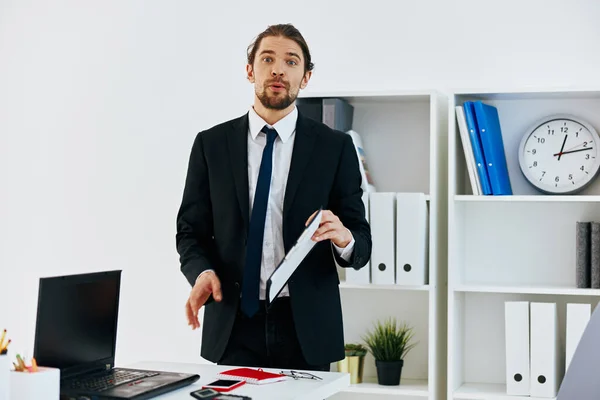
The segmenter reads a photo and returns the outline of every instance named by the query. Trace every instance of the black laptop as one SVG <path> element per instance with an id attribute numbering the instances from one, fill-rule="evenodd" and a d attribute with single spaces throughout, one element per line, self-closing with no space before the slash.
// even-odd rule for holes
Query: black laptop
<path id="1" fill-rule="evenodd" d="M 190 374 L 120 368 L 114 368 L 121 275 L 121 270 L 44 278 L 40 278 L 34 350 L 34 355 L 38 365 L 59 368 L 61 376 L 61 399 L 132 399 L 139 400 L 151 398 L 191 384 L 199 379 L 199 374 Z"/>

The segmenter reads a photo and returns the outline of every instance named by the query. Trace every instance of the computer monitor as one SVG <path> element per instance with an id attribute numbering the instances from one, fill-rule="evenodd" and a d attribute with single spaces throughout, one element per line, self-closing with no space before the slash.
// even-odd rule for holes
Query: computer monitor
<path id="1" fill-rule="evenodd" d="M 56 277 L 40 278 L 38 304 L 34 350 L 34 356 L 39 365 L 58 368 L 61 370 L 61 378 L 65 378 L 89 371 L 107 369 L 114 366 L 121 274 L 120 270 L 110 271 Z"/>

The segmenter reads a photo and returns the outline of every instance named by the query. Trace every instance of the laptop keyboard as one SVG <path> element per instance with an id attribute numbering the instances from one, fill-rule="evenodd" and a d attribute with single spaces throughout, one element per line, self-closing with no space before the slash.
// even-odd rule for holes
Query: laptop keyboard
<path id="1" fill-rule="evenodd" d="M 66 386 L 68 389 L 75 390 L 83 390 L 100 392 L 128 382 L 136 381 L 145 378 L 158 375 L 156 372 L 142 372 L 122 370 L 113 370 L 113 371 L 97 376 L 69 381 Z"/>

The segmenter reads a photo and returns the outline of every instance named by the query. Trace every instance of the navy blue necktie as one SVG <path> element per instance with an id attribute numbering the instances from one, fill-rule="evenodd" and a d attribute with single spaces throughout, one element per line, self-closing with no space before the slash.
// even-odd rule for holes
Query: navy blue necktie
<path id="1" fill-rule="evenodd" d="M 259 310 L 259 293 L 262 255 L 265 220 L 269 195 L 272 171 L 272 163 L 273 145 L 277 135 L 277 131 L 266 126 L 261 131 L 267 134 L 267 143 L 263 151 L 255 193 L 248 235 L 246 251 L 246 260 L 244 271 L 241 304 L 241 310 L 246 316 L 251 317 Z"/>

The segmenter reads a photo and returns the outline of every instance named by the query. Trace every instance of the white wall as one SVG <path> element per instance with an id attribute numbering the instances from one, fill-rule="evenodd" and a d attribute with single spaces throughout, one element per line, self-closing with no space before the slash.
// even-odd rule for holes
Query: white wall
<path id="1" fill-rule="evenodd" d="M 8 327 L 14 350 L 32 355 L 38 277 L 42 276 L 110 269 L 124 269 L 117 362 L 126 363 L 148 359 L 199 361 L 200 333 L 188 330 L 183 311 L 189 288 L 179 269 L 175 243 L 175 218 L 181 195 L 190 146 L 198 131 L 245 112 L 252 100 L 252 89 L 244 78 L 245 50 L 253 37 L 271 23 L 292 22 L 303 32 L 312 50 L 317 69 L 308 89 L 317 91 L 359 89 L 485 88 L 599 85 L 600 2 L 594 0 L 428 1 L 327 1 L 277 2 L 257 0 L 251 2 L 151 1 L 82 1 L 0 0 L 0 328 Z"/>

